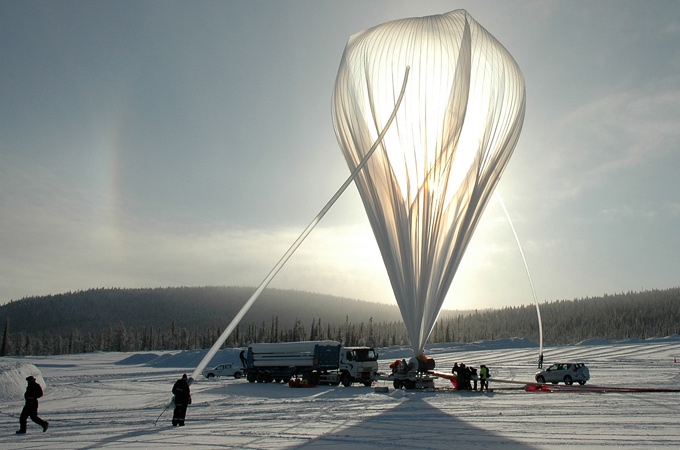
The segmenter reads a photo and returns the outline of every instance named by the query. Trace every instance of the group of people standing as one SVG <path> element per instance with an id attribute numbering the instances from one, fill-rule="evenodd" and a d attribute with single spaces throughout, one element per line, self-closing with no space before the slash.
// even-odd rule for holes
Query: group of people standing
<path id="1" fill-rule="evenodd" d="M 479 392 L 483 392 L 485 388 L 489 392 L 488 384 L 489 370 L 486 365 L 480 365 L 479 374 L 476 368 L 471 366 L 466 366 L 463 362 L 459 365 L 456 361 L 452 369 L 452 374 L 456 375 L 456 390 L 470 390 L 477 391 L 478 381 L 480 382 Z"/>

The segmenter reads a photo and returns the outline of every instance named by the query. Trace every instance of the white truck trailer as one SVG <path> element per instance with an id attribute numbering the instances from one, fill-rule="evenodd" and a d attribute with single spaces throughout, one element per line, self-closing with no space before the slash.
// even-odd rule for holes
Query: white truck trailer
<path id="1" fill-rule="evenodd" d="M 369 347 L 343 347 L 339 342 L 327 340 L 278 343 L 253 343 L 248 349 L 246 355 L 246 377 L 249 382 L 286 382 L 295 377 L 303 377 L 310 385 L 325 384 L 337 385 L 341 383 L 347 388 L 355 382 L 363 383 L 367 387 L 377 380 L 378 356 L 374 349 Z"/>

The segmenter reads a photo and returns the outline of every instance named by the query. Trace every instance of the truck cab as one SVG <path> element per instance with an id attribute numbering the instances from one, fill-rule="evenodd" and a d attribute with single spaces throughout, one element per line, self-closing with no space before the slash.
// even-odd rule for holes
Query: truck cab
<path id="1" fill-rule="evenodd" d="M 378 370 L 378 355 L 373 348 L 367 347 L 342 347 L 340 352 L 339 365 L 339 369 L 341 373 L 340 382 L 346 387 L 350 386 L 354 381 L 363 383 L 366 386 L 370 386 L 376 378 L 376 374 Z"/>

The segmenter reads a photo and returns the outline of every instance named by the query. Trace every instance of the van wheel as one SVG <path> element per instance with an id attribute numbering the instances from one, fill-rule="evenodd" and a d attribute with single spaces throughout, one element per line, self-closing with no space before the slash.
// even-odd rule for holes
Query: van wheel
<path id="1" fill-rule="evenodd" d="M 585 380 L 581 380 L 577 382 L 580 383 L 578 384 L 582 386 L 586 384 L 586 381 Z"/>
<path id="2" fill-rule="evenodd" d="M 545 383 L 545 378 L 542 376 L 538 376 L 537 378 L 536 376 L 536 381 L 539 383 Z"/>
<path id="3" fill-rule="evenodd" d="M 564 378 L 564 383 L 567 385 L 571 385 L 573 384 L 573 380 L 572 380 L 571 376 L 567 375 Z"/>
<path id="4" fill-rule="evenodd" d="M 236 379 L 240 379 L 242 377 L 242 373 L 239 371 L 238 371 L 234 373 L 234 378 Z"/>
<path id="5" fill-rule="evenodd" d="M 208 379 L 213 378 L 215 375 L 213 373 L 209 373 L 207 376 Z"/>

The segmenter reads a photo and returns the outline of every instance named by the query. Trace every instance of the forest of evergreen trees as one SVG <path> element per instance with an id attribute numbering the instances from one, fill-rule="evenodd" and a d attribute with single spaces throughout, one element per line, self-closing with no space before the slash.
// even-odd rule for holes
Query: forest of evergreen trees
<path id="1" fill-rule="evenodd" d="M 157 290 L 95 290 L 64 294 L 55 302 L 54 296 L 24 299 L 0 307 L 0 324 L 5 324 L 0 355 L 44 355 L 101 351 L 122 351 L 181 350 L 209 348 L 223 331 L 217 320 L 199 319 L 209 317 L 232 318 L 221 311 L 216 314 L 214 301 L 194 302 L 191 308 L 201 309 L 204 316 L 176 313 L 165 294 L 189 287 Z M 341 307 L 342 303 L 332 299 L 326 304 L 327 314 L 313 309 L 319 316 L 291 319 L 289 311 L 301 311 L 297 303 L 293 306 L 286 300 L 303 298 L 304 302 L 328 300 L 327 296 L 293 291 L 270 291 L 270 299 L 275 306 L 256 316 L 249 314 L 225 343 L 225 347 L 243 347 L 255 342 L 280 342 L 304 340 L 333 339 L 348 345 L 370 345 L 380 347 L 410 344 L 402 319 L 393 317 L 392 307 L 372 309 L 374 304 L 355 303 L 352 308 Z M 545 345 L 562 345 L 595 338 L 615 340 L 680 334 L 680 287 L 663 290 L 625 293 L 594 298 L 548 302 L 541 305 Z M 516 337 L 523 337 L 538 342 L 539 338 L 536 306 L 532 304 L 525 306 L 441 314 L 430 337 L 429 343 L 454 342 L 471 342 Z M 98 302 L 105 302 L 112 310 L 107 314 L 97 311 L 98 321 L 92 322 L 93 309 L 101 308 Z M 357 320 L 356 304 L 375 313 L 364 320 Z M 214 288 L 192 288 L 206 299 Z M 141 311 L 150 312 L 154 319 L 140 318 Z M 140 292 L 150 300 L 139 305 Z M 355 313 L 351 318 L 346 312 L 349 308 Z M 339 311 L 345 311 L 344 317 L 339 319 Z M 152 306 L 161 308 L 154 313 Z M 84 309 L 83 301 L 91 308 Z"/>

